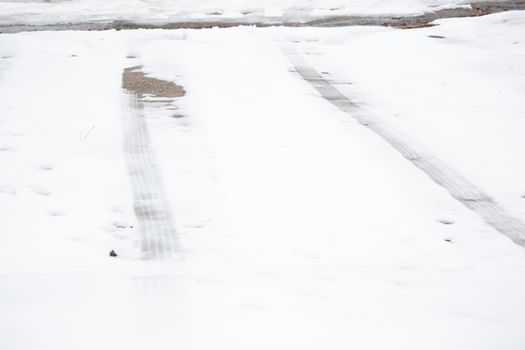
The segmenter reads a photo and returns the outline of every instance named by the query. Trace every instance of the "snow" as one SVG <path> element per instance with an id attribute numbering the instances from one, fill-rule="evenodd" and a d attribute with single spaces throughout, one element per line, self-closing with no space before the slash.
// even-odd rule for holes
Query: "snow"
<path id="1" fill-rule="evenodd" d="M 441 21 L 439 27 L 406 31 L 383 28 L 243 28 L 174 31 L 34 32 L 0 36 L 0 208 L 0 348 L 4 349 L 227 349 L 350 349 L 521 349 L 525 343 L 524 325 L 525 251 L 492 228 L 392 149 L 387 143 L 326 101 L 294 72 L 281 47 L 294 44 L 317 69 L 336 82 L 344 93 L 406 134 L 498 200 L 505 208 L 523 220 L 523 139 L 522 101 L 525 12 L 512 12 L 480 18 Z M 143 112 L 175 224 L 178 246 L 173 259 L 143 260 L 124 152 L 124 116 L 135 111 L 120 86 L 123 68 L 140 65 L 153 76 L 181 84 L 188 94 L 176 100 L 177 112 L 148 103 Z M 112 248 L 120 255 L 115 259 L 107 255 Z M 444 35 L 446 39 L 433 39 L 427 35 Z"/>
<path id="2" fill-rule="evenodd" d="M 439 20 L 436 27 L 409 31 L 402 34 L 397 30 L 356 28 L 325 36 L 316 32 L 317 42 L 305 45 L 303 49 L 322 54 L 307 56 L 320 71 L 328 71 L 336 80 L 353 83 L 338 86 L 342 91 L 374 114 L 383 118 L 441 159 L 446 159 L 447 163 L 515 215 L 525 222 L 525 209 L 523 201 L 525 170 L 525 148 L 523 112 L 525 105 L 523 94 L 525 90 L 525 32 L 520 30 L 525 24 L 522 12 L 515 12 L 471 19 L 465 23 L 455 20 Z"/>
<path id="3" fill-rule="evenodd" d="M 464 0 L 356 0 L 349 1 L 341 0 L 252 0 L 248 2 L 240 0 L 203 1 L 183 0 L 179 1 L 167 0 L 92 0 L 32 1 L 2 0 L 0 4 L 0 24 L 40 24 L 120 20 L 145 21 L 176 21 L 192 19 L 233 19 L 244 18 L 248 20 L 261 19 L 268 17 L 280 17 L 303 19 L 312 16 L 365 15 L 407 15 L 420 14 L 426 11 L 433 11 L 444 8 L 468 6 L 469 2 Z"/>

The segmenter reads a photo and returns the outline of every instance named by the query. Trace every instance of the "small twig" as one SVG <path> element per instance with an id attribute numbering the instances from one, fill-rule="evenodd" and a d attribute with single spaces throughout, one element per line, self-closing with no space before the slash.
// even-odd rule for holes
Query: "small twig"
<path id="1" fill-rule="evenodd" d="M 95 127 L 95 125 L 93 125 L 82 139 L 82 132 L 81 135 L 81 141 L 85 141 Z"/>

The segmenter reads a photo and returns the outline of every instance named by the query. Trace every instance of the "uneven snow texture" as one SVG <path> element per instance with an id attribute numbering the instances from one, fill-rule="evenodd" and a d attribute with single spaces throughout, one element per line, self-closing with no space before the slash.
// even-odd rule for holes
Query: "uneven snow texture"
<path id="1" fill-rule="evenodd" d="M 479 18 L 441 21 L 437 27 L 407 31 L 384 28 L 244 28 L 175 31 L 35 32 L 0 36 L 0 349 L 37 349 L 278 349 L 521 350 L 525 345 L 525 250 L 487 225 L 482 218 L 462 205 L 379 137 L 328 102 L 296 73 L 281 48 L 292 44 L 321 73 L 361 107 L 394 125 L 486 192 L 517 218 L 525 219 L 525 157 L 524 132 L 525 12 L 512 12 Z M 175 102 L 176 110 L 161 104 L 145 104 L 142 112 L 173 219 L 178 251 L 171 260 L 143 259 L 142 238 L 133 209 L 132 184 L 128 173 L 124 143 L 125 117 L 136 111 L 120 84 L 124 68 L 142 65 L 146 74 L 182 85 L 188 93 Z M 107 255 L 112 248 L 120 255 L 115 259 Z"/>
<path id="2" fill-rule="evenodd" d="M 0 0 L 0 24 L 38 24 L 117 20 L 154 21 L 170 21 L 194 19 L 216 19 L 241 18 L 252 19 L 260 17 L 282 17 L 305 18 L 311 16 L 342 15 L 417 14 L 442 8 L 460 6 L 470 3 L 464 0 L 312 0 L 206 0 L 202 1 L 188 0 L 74 0 L 34 1 Z"/>

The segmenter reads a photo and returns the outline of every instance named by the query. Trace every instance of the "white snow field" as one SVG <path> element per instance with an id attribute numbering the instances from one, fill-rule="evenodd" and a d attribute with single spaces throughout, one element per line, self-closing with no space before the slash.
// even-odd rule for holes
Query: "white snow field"
<path id="1" fill-rule="evenodd" d="M 525 222 L 525 119 L 525 11 L 476 18 L 439 21 L 439 26 L 409 31 L 375 27 L 329 28 L 239 28 L 199 30 L 150 30 L 83 32 L 41 32 L 0 35 L 0 350 L 122 349 L 277 349 L 522 350 L 525 346 L 525 248 L 512 242 L 448 193 L 376 134 L 330 103 L 296 72 L 282 48 L 293 47 L 317 70 L 369 114 L 380 118 L 495 199 L 506 212 Z M 159 177 L 149 180 L 164 191 L 163 203 L 171 210 L 175 239 L 163 248 L 174 246 L 171 256 L 150 254 L 150 247 L 142 243 L 160 233 L 143 234 L 139 218 L 135 216 L 132 178 L 141 170 L 129 172 L 129 157 L 153 167 Z M 122 71 L 135 65 L 156 78 L 172 81 L 184 87 L 187 95 L 175 99 L 176 111 L 170 102 L 138 103 L 122 89 Z M 126 124 L 131 117 L 142 122 L 142 136 L 137 138 Z M 126 142 L 143 145 L 136 153 Z M 108 257 L 113 248 L 119 257 Z"/>
<path id="2" fill-rule="evenodd" d="M 364 15 L 413 15 L 425 12 L 448 8 L 469 6 L 470 1 L 462 0 L 324 0 L 220 0 L 204 0 L 199 1 L 189 0 L 52 0 L 45 1 L 39 0 L 34 1 L 22 0 L 0 0 L 0 24 L 38 24 L 95 21 L 123 20 L 146 21 L 175 21 L 183 19 L 227 19 L 242 18 L 251 19 L 265 17 L 280 17 L 307 18 L 311 16 Z"/>

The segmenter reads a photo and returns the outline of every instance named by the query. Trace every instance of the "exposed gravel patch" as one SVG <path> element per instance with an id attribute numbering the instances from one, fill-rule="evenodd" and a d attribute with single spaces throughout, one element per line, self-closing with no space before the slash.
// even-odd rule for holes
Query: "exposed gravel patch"
<path id="1" fill-rule="evenodd" d="M 172 98 L 184 96 L 185 92 L 184 88 L 172 82 L 150 77 L 145 74 L 141 71 L 142 66 L 135 66 L 133 67 L 125 68 L 122 77 L 122 88 L 136 94 L 139 98 L 143 98 L 146 95 L 157 97 Z"/>

